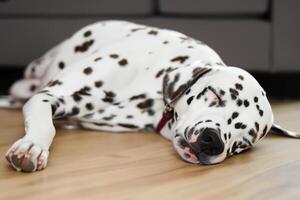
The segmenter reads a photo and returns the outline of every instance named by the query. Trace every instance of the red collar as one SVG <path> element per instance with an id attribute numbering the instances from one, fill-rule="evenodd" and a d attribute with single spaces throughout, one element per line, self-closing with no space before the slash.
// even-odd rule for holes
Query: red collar
<path id="1" fill-rule="evenodd" d="M 156 131 L 159 135 L 160 133 L 160 132 L 167 122 L 171 119 L 172 119 L 172 118 L 174 114 L 174 108 L 172 107 L 168 104 L 165 107 L 165 109 L 163 113 L 162 117 L 159 122 L 156 128 Z"/>

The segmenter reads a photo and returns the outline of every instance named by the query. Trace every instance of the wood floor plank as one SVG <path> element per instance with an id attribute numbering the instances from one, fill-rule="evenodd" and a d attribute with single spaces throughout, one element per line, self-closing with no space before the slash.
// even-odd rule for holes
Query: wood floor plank
<path id="1" fill-rule="evenodd" d="M 298 199 L 300 195 L 300 140 L 271 135 L 262 141 L 253 149 L 228 159 L 221 164 L 210 166 L 200 166 L 187 163 L 180 160 L 173 148 L 171 143 L 160 136 L 152 133 L 103 133 L 85 130 L 59 130 L 52 146 L 48 168 L 43 171 L 35 173 L 19 173 L 11 169 L 4 157 L 6 151 L 12 143 L 22 135 L 24 131 L 21 111 L 0 110 L 0 195 L 0 199 L 76 199 L 173 199 L 252 199 Z M 281 101 L 272 103 L 276 122 L 283 126 L 295 131 L 300 131 L 300 102 Z"/>

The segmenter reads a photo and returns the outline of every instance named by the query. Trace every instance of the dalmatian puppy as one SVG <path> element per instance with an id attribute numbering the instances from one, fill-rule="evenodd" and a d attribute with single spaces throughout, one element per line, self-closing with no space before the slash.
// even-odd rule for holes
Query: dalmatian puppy
<path id="1" fill-rule="evenodd" d="M 2 98 L 0 102 L 2 107 L 20 107 L 25 103 L 23 110 L 25 122 L 25 136 L 16 141 L 10 148 L 6 155 L 7 160 L 17 171 L 32 172 L 46 168 L 49 152 L 49 148 L 55 135 L 55 130 L 53 119 L 68 119 L 62 122 L 66 126 L 73 126 L 102 131 L 123 132 L 145 130 L 157 131 L 163 136 L 171 141 L 181 158 L 187 162 L 199 164 L 213 164 L 221 162 L 226 158 L 252 147 L 272 129 L 275 133 L 296 137 L 300 136 L 296 133 L 287 131 L 274 124 L 272 110 L 265 92 L 256 80 L 248 73 L 242 69 L 225 65 L 220 56 L 204 43 L 172 30 L 163 29 L 122 21 L 103 21 L 85 27 L 28 65 L 23 79 L 13 84 L 10 90 L 10 96 Z"/>

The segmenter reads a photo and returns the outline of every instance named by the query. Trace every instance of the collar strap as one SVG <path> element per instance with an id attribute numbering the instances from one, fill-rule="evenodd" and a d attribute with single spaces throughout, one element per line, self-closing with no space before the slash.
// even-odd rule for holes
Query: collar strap
<path id="1" fill-rule="evenodd" d="M 172 119 L 172 118 L 174 114 L 174 108 L 169 104 L 168 103 L 165 107 L 165 109 L 163 113 L 163 115 L 158 124 L 156 128 L 156 132 L 159 134 L 162 129 L 169 120 Z"/>

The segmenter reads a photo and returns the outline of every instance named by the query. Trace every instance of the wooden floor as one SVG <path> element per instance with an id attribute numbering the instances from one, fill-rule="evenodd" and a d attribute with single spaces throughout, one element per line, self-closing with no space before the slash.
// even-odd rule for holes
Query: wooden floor
<path id="1" fill-rule="evenodd" d="M 170 143 L 157 134 L 147 133 L 111 134 L 79 130 L 73 131 L 59 130 L 51 150 L 49 164 L 45 171 L 34 173 L 21 173 L 12 170 L 4 158 L 4 154 L 11 144 L 23 134 L 22 116 L 20 111 L 0 110 L 0 152 L 1 156 L 0 163 L 0 199 L 7 199 L 11 200 L 18 199 L 103 199 L 158 199 L 240 199 L 244 200 L 273 199 L 300 199 L 300 140 L 270 135 L 257 145 L 254 149 L 233 157 L 218 165 L 210 166 L 199 166 L 186 163 L 179 159 Z M 291 129 L 300 131 L 300 102 L 275 102 L 273 105 L 276 121 L 283 126 Z"/>

